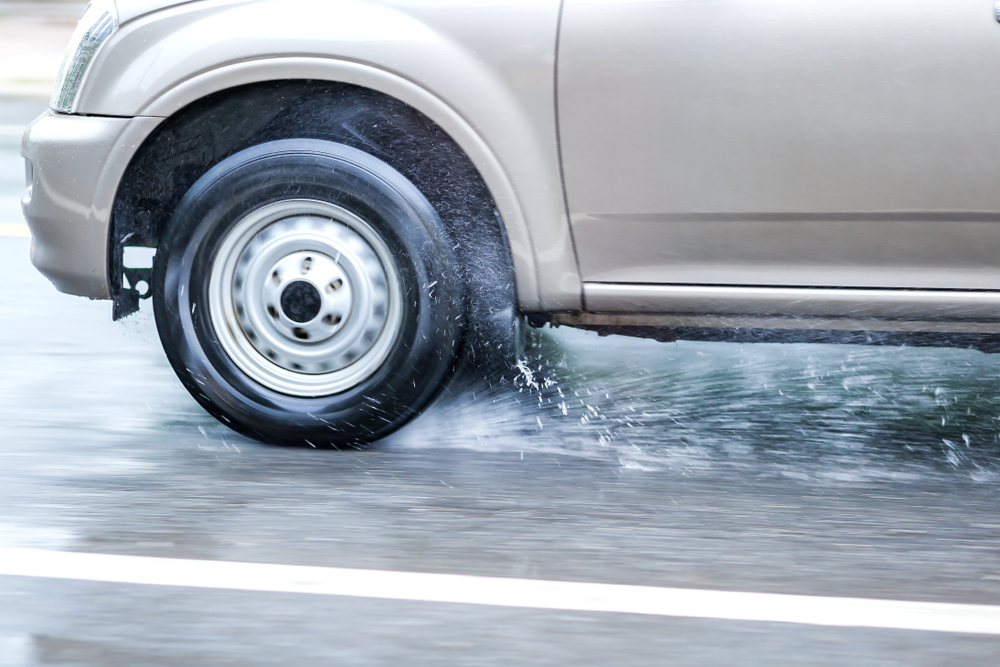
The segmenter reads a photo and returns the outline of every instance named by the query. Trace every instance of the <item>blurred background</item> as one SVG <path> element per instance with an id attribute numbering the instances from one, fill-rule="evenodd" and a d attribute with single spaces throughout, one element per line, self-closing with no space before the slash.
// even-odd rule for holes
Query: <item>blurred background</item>
<path id="1" fill-rule="evenodd" d="M 266 446 L 240 437 L 206 415 L 180 386 L 162 355 L 147 301 L 137 315 L 113 324 L 110 303 L 61 295 L 29 265 L 29 234 L 18 209 L 25 175 L 18 144 L 24 127 L 45 108 L 64 48 L 85 3 L 0 1 L 0 547 L 9 547 L 782 593 L 987 604 L 1000 602 L 1000 357 L 965 349 L 685 342 L 663 344 L 550 327 L 536 332 L 508 382 L 492 387 L 453 387 L 424 415 L 391 438 L 364 451 L 307 451 Z M 0 665 L 576 665 L 591 664 L 780 665 L 997 665 L 1000 643 L 990 636 L 465 606 L 433 603 L 150 587 L 0 576 Z"/>
<path id="2" fill-rule="evenodd" d="M 60 65 L 65 47 L 85 6 L 85 2 L 49 2 L 45 0 L 30 2 L 8 2 L 0 0 L 0 224 L 7 235 L 27 235 L 27 230 L 20 212 L 20 196 L 24 186 L 23 167 L 17 151 L 22 133 L 27 123 L 46 109 Z"/>
<path id="3" fill-rule="evenodd" d="M 65 47 L 78 19 L 86 6 L 86 2 L 59 2 L 43 0 L 36 0 L 32 2 L 0 2 L 0 96 L 23 99 L 48 100 L 57 73 Z"/>

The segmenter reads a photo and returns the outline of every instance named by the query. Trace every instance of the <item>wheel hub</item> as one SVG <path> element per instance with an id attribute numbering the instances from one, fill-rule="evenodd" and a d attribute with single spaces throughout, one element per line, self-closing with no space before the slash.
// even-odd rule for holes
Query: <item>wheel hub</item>
<path id="1" fill-rule="evenodd" d="M 269 325 L 287 339 L 317 343 L 328 339 L 344 326 L 354 307 L 352 282 L 347 272 L 338 263 L 325 254 L 317 252 L 297 252 L 280 258 L 269 270 L 261 291 L 261 299 L 271 320 Z"/>
<path id="2" fill-rule="evenodd" d="M 318 289 L 310 282 L 302 280 L 297 280 L 290 283 L 282 290 L 280 299 L 281 311 L 286 317 L 296 323 L 303 324 L 312 320 L 320 313 L 322 304 L 321 297 Z"/>

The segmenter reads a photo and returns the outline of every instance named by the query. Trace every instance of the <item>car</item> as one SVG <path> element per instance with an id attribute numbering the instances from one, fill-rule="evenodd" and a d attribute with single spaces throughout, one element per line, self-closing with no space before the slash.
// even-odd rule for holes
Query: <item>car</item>
<path id="1" fill-rule="evenodd" d="M 504 357 L 520 338 L 522 320 L 662 339 L 828 340 L 964 345 L 992 351 L 1000 326 L 1000 97 L 994 78 L 1000 62 L 1000 15 L 980 0 L 847 0 L 835 4 L 786 0 L 709 1 L 490 0 L 92 0 L 73 36 L 48 110 L 26 130 L 22 146 L 29 178 L 22 206 L 32 233 L 32 262 L 63 292 L 112 301 L 115 319 L 131 314 L 150 295 L 164 351 L 182 383 L 208 412 L 237 431 L 268 442 L 358 446 L 386 436 L 425 409 L 464 357 Z"/>

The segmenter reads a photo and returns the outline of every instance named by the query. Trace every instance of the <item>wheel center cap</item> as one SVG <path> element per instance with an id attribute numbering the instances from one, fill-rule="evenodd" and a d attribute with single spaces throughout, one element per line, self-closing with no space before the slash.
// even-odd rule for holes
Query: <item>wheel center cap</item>
<path id="1" fill-rule="evenodd" d="M 296 280 L 286 285 L 280 296 L 280 306 L 285 316 L 292 321 L 300 324 L 309 322 L 316 318 L 320 312 L 322 304 L 322 299 L 319 291 L 311 282 L 304 280 Z"/>

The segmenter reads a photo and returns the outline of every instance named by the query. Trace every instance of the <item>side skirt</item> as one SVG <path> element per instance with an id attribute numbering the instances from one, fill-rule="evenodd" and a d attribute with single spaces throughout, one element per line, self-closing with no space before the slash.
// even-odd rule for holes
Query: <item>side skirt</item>
<path id="1" fill-rule="evenodd" d="M 531 324 L 543 322 L 595 331 L 601 335 L 623 335 L 667 342 L 681 340 L 749 342 L 805 342 L 973 348 L 985 352 L 1000 352 L 1000 293 L 984 291 L 851 289 L 675 285 L 647 285 L 588 283 L 583 287 L 587 312 L 567 312 L 528 316 Z"/>

